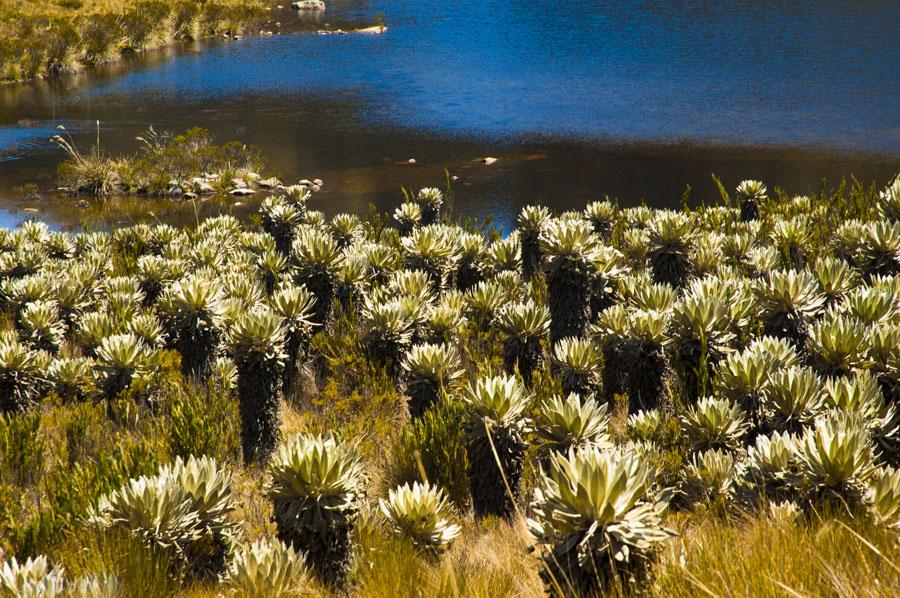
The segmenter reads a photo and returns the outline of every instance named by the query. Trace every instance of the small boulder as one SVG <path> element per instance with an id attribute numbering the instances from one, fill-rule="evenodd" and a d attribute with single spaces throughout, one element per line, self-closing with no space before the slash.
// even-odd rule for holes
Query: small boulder
<path id="1" fill-rule="evenodd" d="M 283 184 L 281 181 L 275 177 L 270 177 L 272 178 L 262 179 L 257 182 L 258 186 L 263 189 L 274 189 Z"/>
<path id="2" fill-rule="evenodd" d="M 498 160 L 497 158 L 493 157 L 486 157 L 481 160 L 485 165 L 491 165 L 497 162 Z"/>
<path id="3" fill-rule="evenodd" d="M 236 188 L 230 191 L 230 194 L 234 196 L 245 196 L 254 194 L 255 192 L 254 190 L 244 187 Z"/>
<path id="4" fill-rule="evenodd" d="M 291 3 L 292 9 L 297 10 L 303 10 L 318 11 L 325 10 L 326 8 L 325 2 L 321 0 L 302 0 Z"/>

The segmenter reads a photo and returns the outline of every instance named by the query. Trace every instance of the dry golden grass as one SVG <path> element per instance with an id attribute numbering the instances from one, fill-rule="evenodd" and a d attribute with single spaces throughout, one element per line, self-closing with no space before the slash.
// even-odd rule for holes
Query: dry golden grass
<path id="1" fill-rule="evenodd" d="M 58 0 L 52 1 L 0 0 L 0 58 L 0 81 L 22 81 L 54 76 L 89 66 L 114 61 L 125 55 L 169 45 L 178 40 L 250 34 L 258 31 L 268 17 L 268 7 L 263 0 Z"/>
<path id="2" fill-rule="evenodd" d="M 538 561 L 528 554 L 529 540 L 522 521 L 506 522 L 491 520 L 478 523 L 468 520 L 461 535 L 447 553 L 438 558 L 426 557 L 419 554 L 406 542 L 386 535 L 380 529 L 370 527 L 362 530 L 357 567 L 357 584 L 352 596 L 385 598 L 398 596 L 445 597 L 473 596 L 496 597 L 537 597 L 545 594 L 538 573 Z"/>
<path id="3" fill-rule="evenodd" d="M 764 516 L 750 516 L 737 523 L 712 518 L 705 520 L 687 519 L 679 526 L 680 536 L 670 541 L 661 559 L 652 593 L 658 596 L 718 596 L 735 598 L 747 596 L 839 596 L 843 597 L 895 595 L 900 585 L 900 546 L 895 535 L 861 521 L 846 521 L 825 516 L 814 522 L 792 521 Z"/>
<path id="4" fill-rule="evenodd" d="M 0 14 L 10 10 L 14 10 L 22 14 L 32 16 L 54 16 L 58 17 L 88 15 L 99 13 L 113 13 L 120 14 L 135 4 L 135 0 L 0 0 Z M 245 2 L 241 0 L 220 0 L 220 4 L 228 4 L 237 5 Z M 166 4 L 175 5 L 181 3 L 181 0 L 164 0 Z"/>

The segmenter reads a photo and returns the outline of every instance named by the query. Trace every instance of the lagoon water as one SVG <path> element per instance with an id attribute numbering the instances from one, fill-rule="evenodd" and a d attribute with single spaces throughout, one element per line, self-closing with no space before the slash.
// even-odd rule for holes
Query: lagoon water
<path id="1" fill-rule="evenodd" d="M 563 210 L 609 194 L 625 205 L 677 206 L 688 188 L 690 201 L 715 200 L 714 172 L 731 188 L 742 178 L 759 178 L 790 193 L 806 193 L 850 175 L 882 186 L 900 166 L 900 2 L 827 2 L 617 2 L 484 0 L 435 2 L 332 0 L 324 16 L 299 15 L 288 8 L 272 12 L 286 34 L 172 49 L 59 81 L 0 87 L 0 223 L 10 226 L 31 215 L 21 209 L 35 207 L 39 216 L 65 228 L 89 217 L 127 221 L 146 216 L 147 209 L 84 211 L 46 199 L 61 154 L 46 140 L 63 122 L 83 148 L 92 143 L 99 118 L 103 148 L 111 152 L 136 151 L 135 137 L 152 124 L 157 130 L 180 131 L 193 126 L 209 128 L 219 141 L 238 139 L 258 146 L 268 158 L 268 167 L 287 181 L 319 177 L 326 182 L 314 205 L 330 214 L 342 211 L 365 212 L 369 203 L 386 210 L 398 202 L 400 186 L 443 185 L 445 167 L 456 177 L 454 207 L 459 215 L 483 218 L 489 214 L 507 227 L 523 204 L 540 201 Z M 314 29 L 362 27 L 384 20 L 389 29 L 382 35 L 315 35 Z M 185 211 L 154 204 L 157 217 L 175 219 Z M 477 160 L 487 155 L 500 159 L 488 167 Z M 37 190 L 19 191 L 25 183 L 37 183 Z"/>

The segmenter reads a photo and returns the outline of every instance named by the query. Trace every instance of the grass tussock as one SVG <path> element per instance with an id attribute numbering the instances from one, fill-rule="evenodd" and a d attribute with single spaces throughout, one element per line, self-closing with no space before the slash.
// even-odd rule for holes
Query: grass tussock
<path id="1" fill-rule="evenodd" d="M 661 560 L 658 575 L 653 585 L 653 594 L 661 596 L 694 596 L 701 595 L 731 597 L 751 595 L 764 596 L 811 596 L 822 595 L 845 596 L 879 596 L 900 585 L 900 570 L 897 566 L 898 549 L 895 536 L 865 522 L 829 517 L 797 522 L 764 514 L 742 517 L 738 522 L 712 518 L 684 524 L 680 537 L 671 542 Z"/>
<path id="2" fill-rule="evenodd" d="M 14 0 L 1 0 L 0 5 L 0 35 L 5 42 L 0 50 L 0 82 L 23 81 L 50 77 L 114 60 L 122 56 L 164 46 L 179 40 L 192 40 L 225 35 L 236 36 L 257 32 L 267 18 L 267 9 L 260 0 L 212 0 L 205 2 L 194 0 L 141 0 L 137 2 L 126 2 L 122 0 L 61 0 L 54 2 L 18 2 Z"/>
<path id="3" fill-rule="evenodd" d="M 883 596 L 900 584 L 900 179 L 884 190 L 853 183 L 807 197 L 790 197 L 750 180 L 713 202 L 673 211 L 596 202 L 583 211 L 556 215 L 538 205 L 522 210 L 516 232 L 452 223 L 445 210 L 452 188 L 408 192 L 390 227 L 387 215 L 325 217 L 309 207 L 310 187 L 277 188 L 250 223 L 219 215 L 188 229 L 146 223 L 107 232 L 58 233 L 35 221 L 0 234 L 0 585 L 12 595 L 38 594 L 50 587 L 87 588 L 88 595 L 442 596 Z M 170 141 L 146 141 L 143 172 L 204 169 L 228 152 L 191 131 Z M 82 156 L 73 147 L 72 168 L 103 155 Z"/>
<path id="4" fill-rule="evenodd" d="M 401 539 L 387 535 L 378 529 L 366 530 L 360 541 L 361 552 L 365 561 L 360 564 L 358 586 L 353 595 L 386 598 L 390 596 L 437 596 L 441 597 L 476 596 L 512 596 L 537 597 L 545 594 L 534 563 L 522 562 L 528 560 L 527 547 L 530 542 L 521 519 L 508 522 L 494 520 L 467 526 L 452 548 L 438 560 L 422 555 Z"/>

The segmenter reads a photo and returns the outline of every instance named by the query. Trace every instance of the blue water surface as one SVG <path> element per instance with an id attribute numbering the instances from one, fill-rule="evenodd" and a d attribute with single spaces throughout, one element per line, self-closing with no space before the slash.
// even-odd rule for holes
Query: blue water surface
<path id="1" fill-rule="evenodd" d="M 441 184 L 445 167 L 458 176 L 455 205 L 460 215 L 512 222 L 523 204 L 539 201 L 557 209 L 577 208 L 607 193 L 629 206 L 644 200 L 653 206 L 679 206 L 682 197 L 714 201 L 719 196 L 711 172 L 731 189 L 743 178 L 758 178 L 789 193 L 810 193 L 850 175 L 884 186 L 900 166 L 900 1 L 662 2 L 627 0 L 617 2 L 480 0 L 468 1 L 333 0 L 309 32 L 175 47 L 56 82 L 0 87 L 0 210 L 21 206 L 14 191 L 36 180 L 40 188 L 52 188 L 61 153 L 46 140 L 56 124 L 65 121 L 78 147 L 87 148 L 96 140 L 96 121 L 102 121 L 102 149 L 111 153 L 136 152 L 135 137 L 152 124 L 157 130 L 180 131 L 196 126 L 208 128 L 220 142 L 235 139 L 260 147 L 271 169 L 287 181 L 319 177 L 327 181 L 318 209 L 366 213 L 370 202 L 389 212 L 400 198 L 399 188 Z M 382 21 L 389 27 L 384 34 L 317 35 L 315 27 L 349 30 Z M 285 8 L 271 13 L 288 33 L 306 16 Z M 493 167 L 478 166 L 485 155 L 501 158 Z M 41 216 L 52 220 L 58 216 L 41 207 Z"/>
<path id="2" fill-rule="evenodd" d="M 538 135 L 616 140 L 686 140 L 727 143 L 805 145 L 900 154 L 900 2 L 572 2 L 489 1 L 352 3 L 342 16 L 363 20 L 381 12 L 387 16 L 388 32 L 382 35 L 325 36 L 303 35 L 257 38 L 184 57 L 85 89 L 78 96 L 87 103 L 113 95 L 164 103 L 202 102 L 235 95 L 291 95 L 301 90 L 337 95 L 352 89 L 367 98 L 365 116 L 374 123 L 468 135 L 497 136 Z"/>

